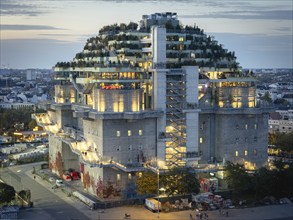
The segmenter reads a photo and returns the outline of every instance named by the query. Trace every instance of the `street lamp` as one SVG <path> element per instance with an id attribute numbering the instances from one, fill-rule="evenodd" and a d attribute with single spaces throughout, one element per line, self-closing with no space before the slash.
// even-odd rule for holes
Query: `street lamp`
<path id="1" fill-rule="evenodd" d="M 157 172 L 157 187 L 158 201 L 158 216 L 156 217 L 160 218 L 160 191 L 165 191 L 166 189 L 162 187 L 160 189 L 160 181 L 159 183 L 160 171 L 158 167 Z"/>
<path id="2" fill-rule="evenodd" d="M 160 218 L 159 213 L 160 215 L 159 211 L 160 213 L 159 208 L 159 202 L 160 204 L 159 198 L 160 194 L 159 193 L 159 177 L 160 171 L 158 167 L 157 172 L 157 188 L 158 192 L 157 190 L 158 198 L 158 216 L 156 217 Z"/>

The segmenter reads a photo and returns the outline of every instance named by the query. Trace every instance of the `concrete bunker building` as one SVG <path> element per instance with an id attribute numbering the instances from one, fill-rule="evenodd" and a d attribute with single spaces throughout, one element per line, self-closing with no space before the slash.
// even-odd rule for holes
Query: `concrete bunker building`
<path id="1" fill-rule="evenodd" d="M 199 28 L 188 26 L 184 27 L 180 24 L 176 13 L 167 12 L 143 16 L 139 24 L 134 23 L 106 26 L 101 29 L 98 36 L 88 39 L 83 51 L 77 54 L 72 62 L 58 62 L 54 68 L 59 84 L 55 86 L 55 101 L 47 106 L 47 113 L 33 115 L 39 125 L 49 133 L 49 146 L 50 169 L 61 176 L 69 167 L 82 172 L 81 179 L 85 189 L 92 194 L 104 199 L 116 197 L 128 198 L 135 195 L 133 180 L 147 170 L 151 170 L 155 172 L 175 166 L 191 166 L 195 172 L 215 172 L 227 161 L 243 163 L 250 170 L 264 165 L 267 161 L 268 123 L 268 115 L 270 107 L 256 101 L 255 87 L 256 83 L 255 79 L 242 73 L 233 51 L 229 52 Z M 108 188 L 115 189 L 108 193 Z"/>

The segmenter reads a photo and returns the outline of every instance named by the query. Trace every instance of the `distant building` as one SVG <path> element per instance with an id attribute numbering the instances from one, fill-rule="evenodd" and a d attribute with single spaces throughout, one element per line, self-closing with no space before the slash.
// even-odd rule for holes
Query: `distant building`
<path id="1" fill-rule="evenodd" d="M 283 110 L 279 110 L 270 114 L 269 125 L 269 132 L 272 133 L 276 132 L 285 133 L 289 133 L 293 132 L 293 110 L 281 111 Z"/>
<path id="2" fill-rule="evenodd" d="M 12 146 L 2 147 L 0 148 L 0 152 L 1 152 L 8 155 L 10 154 L 17 153 L 21 152 L 27 149 L 27 144 L 22 144 L 18 143 L 20 144 L 15 144 Z"/>
<path id="3" fill-rule="evenodd" d="M 8 136 L 0 136 L 0 143 L 7 143 L 12 141 L 12 137 Z"/>
<path id="4" fill-rule="evenodd" d="M 1 108 L 4 109 L 32 109 L 36 106 L 35 105 L 34 103 L 27 103 L 29 102 L 23 103 L 16 103 L 18 102 L 14 103 L 2 102 L 0 104 L 0 110 Z"/>
<path id="5" fill-rule="evenodd" d="M 36 71 L 31 69 L 27 69 L 29 70 L 26 70 L 26 77 L 27 81 L 35 81 L 36 80 L 38 75 Z"/>

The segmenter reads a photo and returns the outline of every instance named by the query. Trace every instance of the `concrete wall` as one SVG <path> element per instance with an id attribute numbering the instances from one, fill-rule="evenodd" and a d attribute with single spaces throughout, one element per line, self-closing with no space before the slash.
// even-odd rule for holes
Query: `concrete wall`
<path id="1" fill-rule="evenodd" d="M 155 64 L 162 63 L 166 63 L 166 29 L 162 27 L 154 26 L 152 27 L 151 28 L 151 33 L 152 47 L 153 63 Z"/>
<path id="2" fill-rule="evenodd" d="M 103 120 L 103 152 L 104 158 L 110 160 L 111 158 L 115 161 L 120 162 L 124 164 L 141 163 L 143 162 L 143 157 L 147 160 L 155 156 L 156 142 L 157 133 L 156 128 L 156 119 L 144 119 L 140 120 Z M 117 136 L 117 131 L 120 131 L 120 136 Z M 131 136 L 128 136 L 128 131 L 131 131 Z M 139 130 L 143 133 L 139 136 Z"/>
<path id="3" fill-rule="evenodd" d="M 71 150 L 70 146 L 66 143 L 62 142 L 62 156 L 63 166 L 65 171 L 71 168 L 77 171 L 79 171 L 80 167 L 79 156 L 71 151 Z"/>
<path id="4" fill-rule="evenodd" d="M 84 119 L 83 122 L 84 133 L 84 137 L 87 141 L 89 147 L 90 146 L 97 151 L 99 156 L 102 157 L 103 157 L 103 120 L 98 120 Z"/>
<path id="5" fill-rule="evenodd" d="M 66 126 L 72 127 L 76 127 L 77 125 L 77 119 L 73 117 L 73 112 L 70 110 L 65 110 L 67 111 L 63 110 L 61 111 L 57 110 L 58 114 L 62 114 L 61 118 L 60 122 L 61 120 L 61 127 Z"/>
<path id="6" fill-rule="evenodd" d="M 69 103 L 75 102 L 76 98 L 76 94 L 73 85 L 55 85 L 55 102 L 58 103 L 66 103 L 71 102 Z"/>
<path id="7" fill-rule="evenodd" d="M 192 110 L 193 111 L 186 112 L 186 147 L 187 152 L 198 152 L 198 115 L 198 111 Z M 187 103 L 198 104 L 198 67 L 194 66 L 184 66 L 182 68 L 186 74 L 186 101 Z"/>
<path id="8" fill-rule="evenodd" d="M 97 190 L 99 183 L 100 180 L 102 182 L 100 183 L 102 186 L 106 184 L 104 181 L 103 172 L 103 168 L 86 166 L 85 164 L 84 168 L 84 172 L 82 173 L 81 174 L 81 181 L 83 186 L 86 191 L 95 196 L 98 196 Z M 86 183 L 85 176 L 87 176 L 88 174 L 89 180 L 89 184 L 87 185 Z M 102 196 L 102 193 L 101 194 Z"/>
<path id="9" fill-rule="evenodd" d="M 199 79 L 198 72 L 198 67 L 196 66 L 183 66 L 182 68 L 186 74 L 186 101 L 189 103 L 198 103 L 198 77 Z"/>
<path id="10" fill-rule="evenodd" d="M 166 70 L 164 69 L 156 69 L 153 74 L 153 109 L 156 110 L 162 110 L 166 113 Z M 163 116 L 158 118 L 157 121 L 157 136 L 162 132 L 166 132 L 166 114 L 163 115 Z M 166 147 L 165 141 L 159 141 L 157 147 L 157 156 L 159 160 L 165 160 L 165 145 Z"/>
<path id="11" fill-rule="evenodd" d="M 227 160 L 244 164 L 244 162 L 249 162 L 256 165 L 258 167 L 263 166 L 267 160 L 268 128 L 268 114 L 200 114 L 199 127 L 199 141 L 200 143 L 202 137 L 202 143 L 199 144 L 199 148 L 202 153 L 202 162 L 211 160 L 213 158 L 219 162 Z M 238 156 L 236 156 L 236 151 L 238 151 Z M 245 151 L 247 151 L 247 155 L 245 155 Z"/>
<path id="12" fill-rule="evenodd" d="M 135 186 L 134 181 L 138 174 L 134 172 L 127 173 L 117 169 L 109 168 L 102 168 L 85 166 L 84 173 L 85 174 L 81 174 L 81 178 L 82 184 L 87 192 L 101 199 L 111 199 L 115 198 L 117 199 L 131 197 L 135 192 Z M 88 174 L 89 179 L 89 183 L 87 186 L 85 178 Z"/>
<path id="13" fill-rule="evenodd" d="M 56 160 L 58 153 L 58 152 L 62 153 L 62 140 L 56 136 L 51 134 L 49 134 L 49 162 L 52 166 L 52 172 L 57 174 L 58 176 L 59 174 L 56 168 L 55 163 L 56 165 Z"/>
<path id="14" fill-rule="evenodd" d="M 188 112 L 190 113 L 186 113 L 186 151 L 189 152 L 198 152 L 199 148 L 198 150 L 198 112 Z"/>

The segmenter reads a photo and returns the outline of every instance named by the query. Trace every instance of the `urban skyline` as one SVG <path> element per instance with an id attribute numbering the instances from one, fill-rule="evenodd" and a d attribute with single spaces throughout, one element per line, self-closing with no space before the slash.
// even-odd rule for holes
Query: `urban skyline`
<path id="1" fill-rule="evenodd" d="M 97 35 L 99 29 L 108 24 L 119 23 L 132 21 L 137 22 L 142 14 L 167 11 L 176 12 L 184 25 L 197 25 L 205 30 L 206 34 L 214 36 L 217 41 L 222 43 L 227 50 L 234 51 L 241 66 L 245 68 L 292 68 L 292 1 L 284 0 L 278 2 L 267 0 L 257 2 L 249 0 L 234 1 L 226 0 L 220 2 L 215 0 L 205 1 L 172 1 L 178 4 L 170 4 L 170 1 L 75 1 L 71 0 L 55 1 L 29 1 L 21 2 L 14 0 L 3 0 L 1 4 L 1 59 L 0 64 L 1 68 L 50 68 L 55 65 L 57 61 L 70 61 L 75 53 L 81 50 L 86 39 Z"/>

